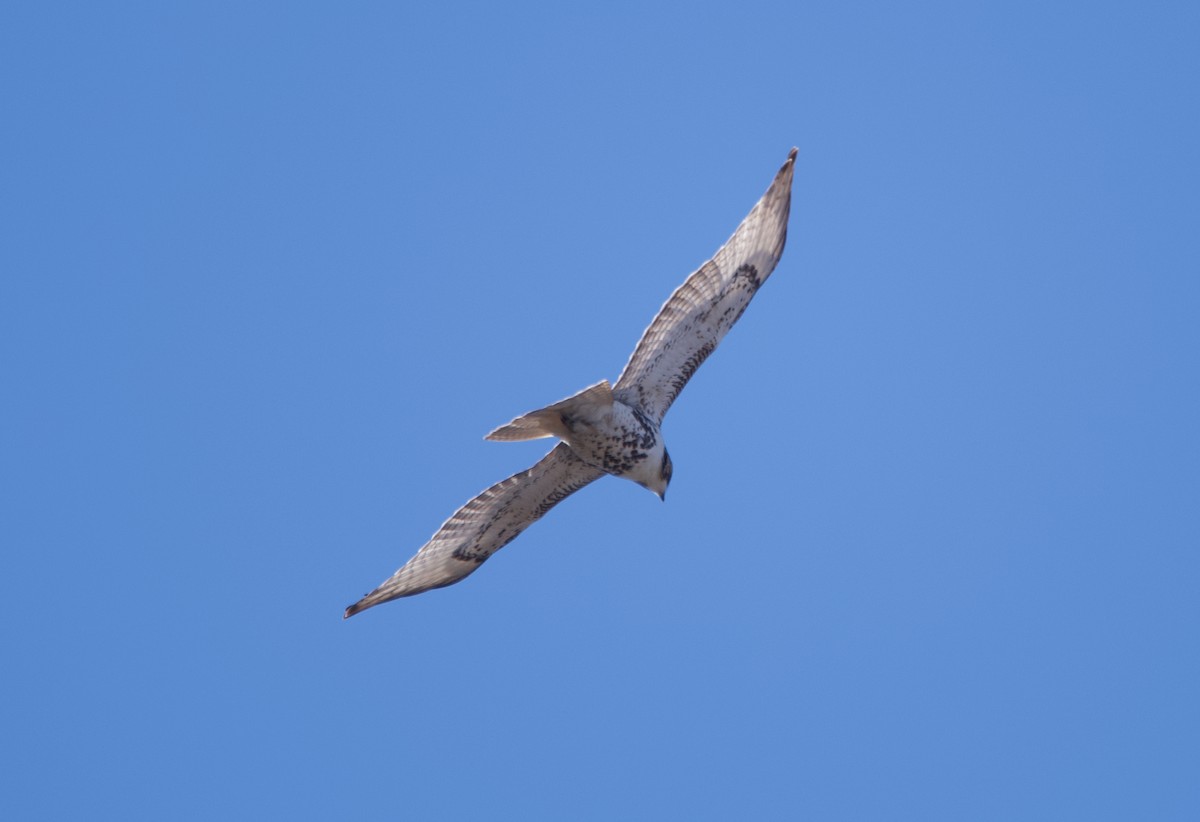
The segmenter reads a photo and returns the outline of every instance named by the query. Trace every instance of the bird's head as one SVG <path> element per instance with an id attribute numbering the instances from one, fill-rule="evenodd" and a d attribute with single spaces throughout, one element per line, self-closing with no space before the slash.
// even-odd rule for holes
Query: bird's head
<path id="1" fill-rule="evenodd" d="M 664 447 L 658 475 L 645 485 L 646 487 L 657 495 L 661 500 L 665 501 L 665 493 L 672 477 L 673 468 L 671 460 L 668 453 Z"/>

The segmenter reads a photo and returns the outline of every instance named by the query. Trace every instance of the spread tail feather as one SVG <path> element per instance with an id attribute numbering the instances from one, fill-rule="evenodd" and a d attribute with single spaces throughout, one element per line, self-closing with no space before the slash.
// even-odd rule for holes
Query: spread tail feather
<path id="1" fill-rule="evenodd" d="M 568 433 L 563 417 L 584 406 L 611 405 L 613 401 L 611 385 L 606 379 L 570 397 L 538 410 L 525 414 L 498 428 L 486 435 L 485 439 L 493 441 L 520 441 L 551 437 L 565 438 Z"/>

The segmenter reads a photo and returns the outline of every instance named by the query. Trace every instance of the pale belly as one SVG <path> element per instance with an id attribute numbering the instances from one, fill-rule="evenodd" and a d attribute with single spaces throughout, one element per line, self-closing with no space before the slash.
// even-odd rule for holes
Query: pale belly
<path id="1" fill-rule="evenodd" d="M 610 411 L 594 415 L 564 416 L 563 421 L 569 433 L 565 440 L 575 453 L 586 462 L 611 474 L 644 483 L 657 474 L 661 464 L 664 448 L 658 428 L 648 417 L 619 402 L 613 402 Z"/>

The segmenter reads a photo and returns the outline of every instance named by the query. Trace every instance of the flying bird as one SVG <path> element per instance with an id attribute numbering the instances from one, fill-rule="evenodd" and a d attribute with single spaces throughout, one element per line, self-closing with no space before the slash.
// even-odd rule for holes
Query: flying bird
<path id="1" fill-rule="evenodd" d="M 669 297 L 643 335 L 614 386 L 605 379 L 568 398 L 519 417 L 487 434 L 487 440 L 515 441 L 554 437 L 561 441 L 535 465 L 488 488 L 455 512 L 411 559 L 380 586 L 346 609 L 345 618 L 384 602 L 453 584 L 463 579 L 563 499 L 606 474 L 628 479 L 664 498 L 673 469 L 660 429 L 663 417 L 688 381 L 736 322 L 778 263 L 785 245 L 794 164 L 798 150 L 793 148 L 769 187 L 727 242 Z"/>

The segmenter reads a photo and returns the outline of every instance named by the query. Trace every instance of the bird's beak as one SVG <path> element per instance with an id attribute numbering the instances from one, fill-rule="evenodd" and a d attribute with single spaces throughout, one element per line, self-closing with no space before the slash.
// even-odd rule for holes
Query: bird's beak
<path id="1" fill-rule="evenodd" d="M 657 493 L 657 495 L 660 499 L 661 501 L 665 502 L 665 489 L 664 491 Z"/>

